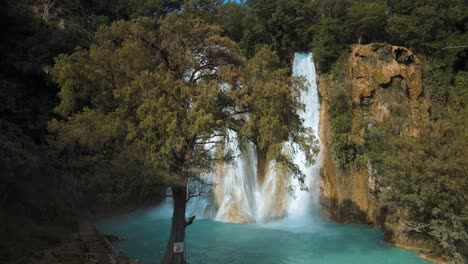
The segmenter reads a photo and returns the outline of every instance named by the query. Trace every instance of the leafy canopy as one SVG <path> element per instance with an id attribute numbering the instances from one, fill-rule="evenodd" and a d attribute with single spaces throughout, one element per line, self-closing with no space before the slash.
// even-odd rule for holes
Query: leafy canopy
<path id="1" fill-rule="evenodd" d="M 223 145 L 228 136 L 228 130 L 237 131 L 241 139 L 253 141 L 272 158 L 284 163 L 299 177 L 304 176 L 279 146 L 291 136 L 311 158 L 317 150 L 311 133 L 303 127 L 296 110 L 303 107 L 299 100 L 300 90 L 305 89 L 303 80 L 290 77 L 287 69 L 282 68 L 276 53 L 268 47 L 262 48 L 251 61 L 247 61 L 241 56 L 238 46 L 230 39 L 222 36 L 220 27 L 206 23 L 190 13 L 172 13 L 160 22 L 150 18 L 116 22 L 99 30 L 89 50 L 78 49 L 72 55 L 60 55 L 50 73 L 60 88 L 60 103 L 55 110 L 62 118 L 51 120 L 49 127 L 54 145 L 65 154 L 79 153 L 79 157 L 89 159 L 96 164 L 111 163 L 123 156 L 130 158 L 138 164 L 149 182 L 156 180 L 171 186 L 185 185 L 188 179 L 197 178 L 204 172 L 210 170 L 219 159 L 211 149 Z"/>

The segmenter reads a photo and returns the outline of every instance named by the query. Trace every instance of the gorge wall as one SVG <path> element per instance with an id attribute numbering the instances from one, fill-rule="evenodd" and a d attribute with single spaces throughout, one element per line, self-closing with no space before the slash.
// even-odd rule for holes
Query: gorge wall
<path id="1" fill-rule="evenodd" d="M 341 222 L 379 225 L 385 230 L 387 240 L 399 245 L 420 248 L 431 248 L 427 241 L 411 235 L 406 231 L 406 212 L 400 208 L 382 207 L 379 203 L 379 173 L 374 167 L 366 152 L 367 147 L 371 139 L 368 130 L 380 126 L 394 127 L 394 134 L 419 137 L 420 128 L 424 127 L 428 119 L 428 102 L 422 84 L 422 76 L 423 64 L 412 51 L 405 48 L 383 44 L 354 45 L 349 53 L 342 57 L 330 74 L 319 76 L 319 89 L 322 105 L 319 131 L 322 142 L 322 159 L 320 193 L 320 202 L 328 211 L 333 219 Z M 404 126 L 394 124 L 404 119 Z"/>

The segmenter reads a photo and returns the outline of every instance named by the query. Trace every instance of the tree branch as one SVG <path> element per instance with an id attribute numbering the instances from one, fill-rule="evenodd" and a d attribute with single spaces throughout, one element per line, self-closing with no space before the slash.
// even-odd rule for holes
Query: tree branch
<path id="1" fill-rule="evenodd" d="M 205 194 L 209 192 L 199 192 L 196 194 L 190 195 L 190 194 L 187 196 L 186 201 L 187 202 L 191 201 L 189 200 L 193 198 L 202 196 L 202 194 Z"/>
<path id="2" fill-rule="evenodd" d="M 140 38 L 140 40 L 141 40 L 157 50 L 158 52 L 158 53 L 163 60 L 167 68 L 171 70 L 172 71 L 176 71 L 177 69 L 177 67 L 173 68 L 170 67 L 169 56 L 167 52 L 159 47 L 159 45 L 155 43 L 153 43 L 149 41 L 144 38 Z"/>
<path id="3" fill-rule="evenodd" d="M 204 74 L 200 75 L 192 81 L 191 82 L 191 83 L 195 83 L 199 80 L 206 77 L 213 76 L 217 76 L 217 74 L 216 73 L 212 73 L 210 74 Z"/>
<path id="4" fill-rule="evenodd" d="M 194 215 L 190 217 L 188 221 L 185 222 L 185 225 L 186 227 L 192 224 L 196 217 L 195 215 Z"/>
<path id="5" fill-rule="evenodd" d="M 202 70 L 206 69 L 210 69 L 214 71 L 216 71 L 216 69 L 210 64 L 206 64 L 201 66 L 200 67 L 193 71 L 189 80 L 190 83 L 195 82 L 199 79 L 199 77 L 195 78 L 196 73 L 200 72 Z M 208 75 L 204 75 L 202 76 L 206 76 Z"/>

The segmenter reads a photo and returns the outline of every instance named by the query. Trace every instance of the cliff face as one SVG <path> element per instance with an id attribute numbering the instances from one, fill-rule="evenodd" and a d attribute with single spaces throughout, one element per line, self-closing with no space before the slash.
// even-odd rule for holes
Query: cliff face
<path id="1" fill-rule="evenodd" d="M 378 212 L 378 201 L 373 189 L 377 183 L 373 177 L 365 169 L 353 168 L 345 172 L 338 167 L 334 159 L 330 145 L 331 125 L 331 121 L 327 112 L 329 108 L 327 97 L 326 85 L 331 81 L 321 77 L 319 81 L 319 85 L 322 98 L 320 126 L 319 132 L 322 143 L 322 160 L 320 190 L 320 202 L 329 212 L 332 218 L 340 222 L 366 224 L 376 223 Z"/>
<path id="2" fill-rule="evenodd" d="M 391 127 L 393 122 L 398 122 L 398 118 L 405 119 L 405 126 L 401 127 L 395 126 L 395 133 L 399 135 L 418 137 L 420 133 L 420 128 L 424 127 L 428 118 L 428 106 L 422 83 L 422 63 L 411 51 L 405 48 L 384 44 L 354 45 L 349 55 L 341 60 L 342 78 L 337 78 L 332 74 L 319 77 L 319 89 L 322 99 L 320 134 L 322 142 L 322 152 L 323 156 L 321 172 L 321 203 L 329 211 L 332 218 L 340 222 L 374 224 L 383 227 L 388 240 L 401 245 L 410 245 L 422 248 L 431 247 L 424 240 L 409 236 L 405 230 L 405 212 L 399 208 L 382 208 L 379 204 L 379 190 L 378 171 L 372 166 L 372 162 L 366 155 L 365 150 L 369 140 L 367 132 L 369 128 L 385 125 Z M 354 151 L 352 157 L 344 161 L 339 159 L 340 154 L 334 146 L 336 140 L 334 136 L 336 123 L 332 114 L 331 107 L 332 103 L 336 109 L 337 104 L 349 105 L 347 112 L 349 129 L 344 135 L 347 146 Z M 336 102 L 333 89 L 337 85 L 343 88 L 347 96 L 343 102 Z"/>
<path id="3" fill-rule="evenodd" d="M 365 170 L 353 169 L 347 172 L 342 172 L 338 167 L 332 155 L 330 144 L 331 125 L 327 112 L 329 108 L 326 97 L 326 88 L 327 80 L 320 78 L 319 83 L 320 90 L 323 98 L 322 103 L 319 131 L 322 143 L 322 160 L 320 190 L 320 202 L 329 212 L 332 218 L 340 222 L 353 223 L 376 223 L 377 212 L 378 208 L 376 197 L 372 193 L 371 189 L 372 183 L 369 183 L 372 179 Z"/>
<path id="4" fill-rule="evenodd" d="M 399 47 L 382 44 L 357 45 L 352 48 L 352 53 L 348 60 L 348 68 L 349 66 L 348 78 L 351 82 L 353 113 L 354 117 L 353 122 L 353 129 L 357 128 L 360 119 L 369 119 L 369 122 L 382 123 L 390 117 L 391 108 L 399 107 L 403 107 L 409 111 L 410 125 L 407 130 L 401 132 L 415 136 L 419 135 L 419 127 L 423 125 L 427 120 L 427 105 L 424 101 L 423 94 L 421 62 L 411 51 L 403 47 Z"/>

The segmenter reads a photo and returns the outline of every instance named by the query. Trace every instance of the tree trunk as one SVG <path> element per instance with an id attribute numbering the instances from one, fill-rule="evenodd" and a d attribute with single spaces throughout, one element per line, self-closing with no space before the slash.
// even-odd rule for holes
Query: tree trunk
<path id="1" fill-rule="evenodd" d="M 185 254 L 185 248 L 183 253 L 173 253 L 173 246 L 174 242 L 184 242 L 185 236 L 185 231 L 187 224 L 185 218 L 186 205 L 186 201 L 187 193 L 186 186 L 182 187 L 173 187 L 172 189 L 173 203 L 174 207 L 170 234 L 162 264 L 185 264 L 184 252 Z"/>

